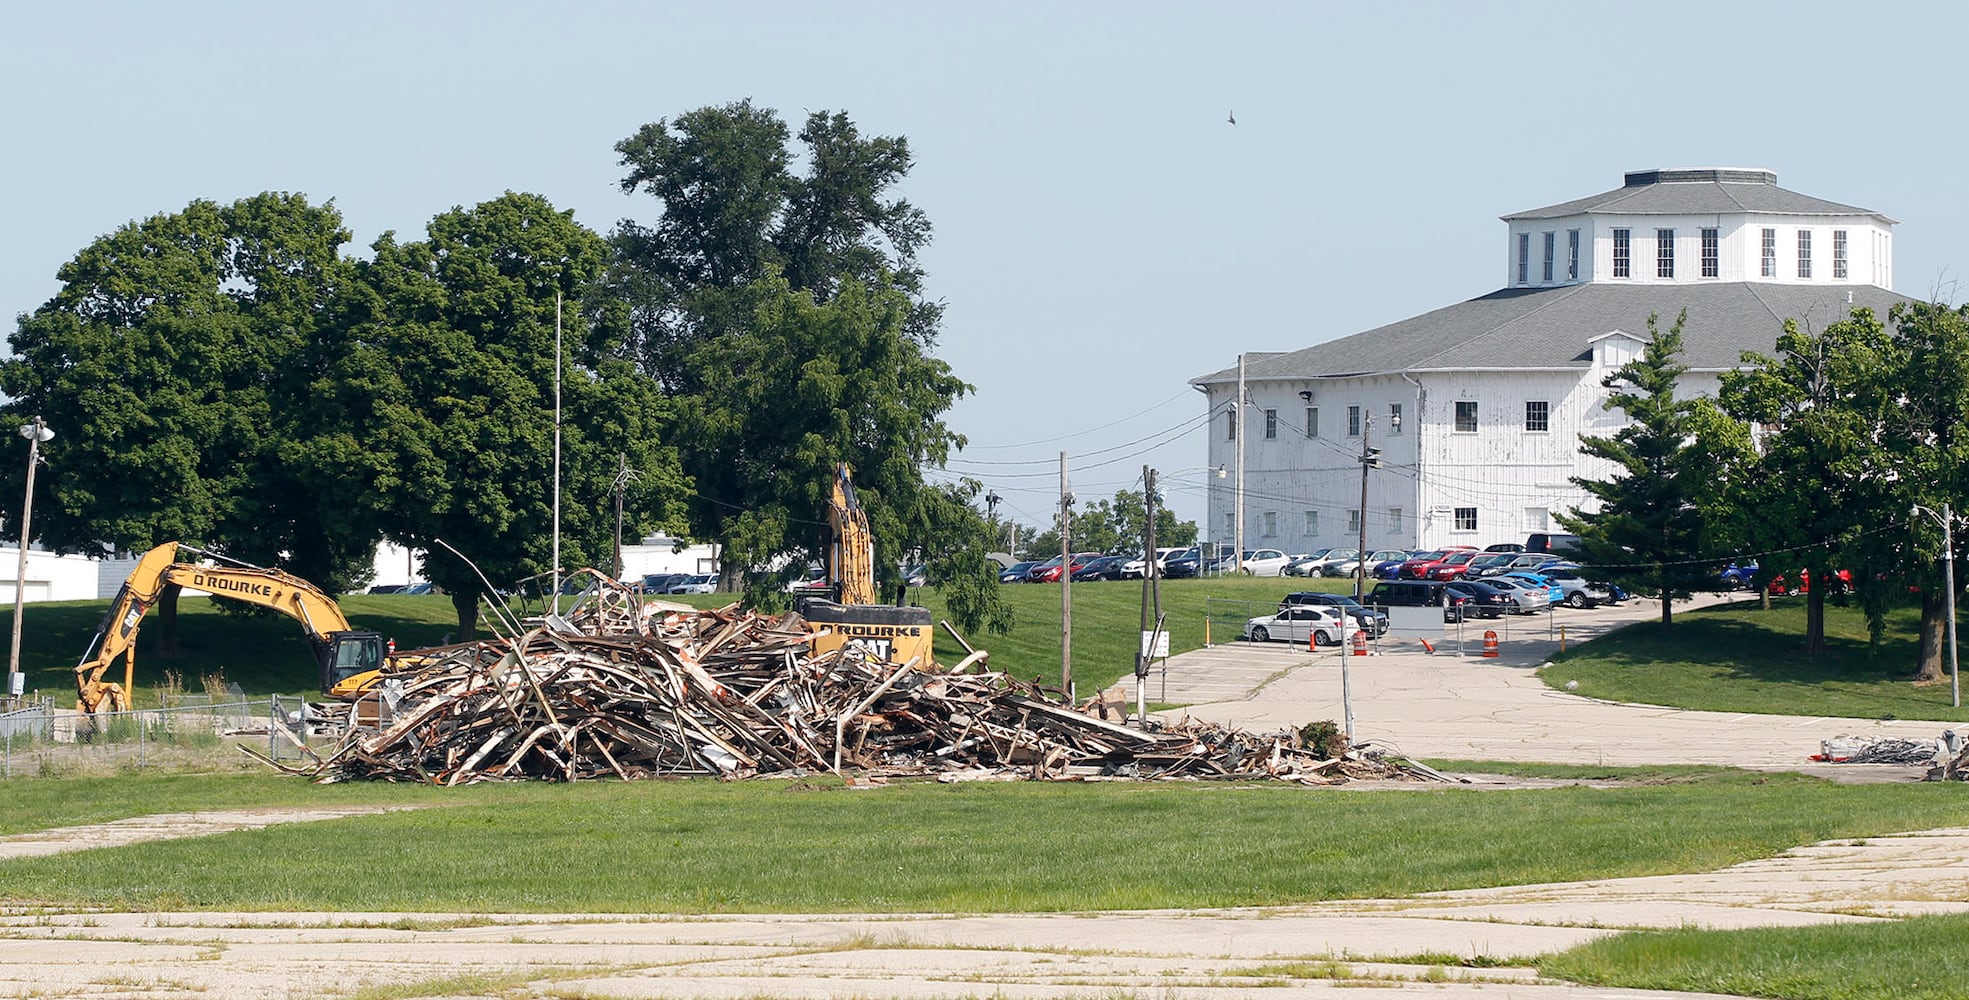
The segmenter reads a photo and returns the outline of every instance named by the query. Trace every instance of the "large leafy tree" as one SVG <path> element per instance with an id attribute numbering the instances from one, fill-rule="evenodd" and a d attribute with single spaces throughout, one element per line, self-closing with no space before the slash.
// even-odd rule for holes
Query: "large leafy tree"
<path id="1" fill-rule="evenodd" d="M 1859 552 L 1855 544 L 1903 494 L 1886 442 L 1890 425 L 1900 420 L 1901 401 L 1894 374 L 1904 368 L 1903 350 L 1870 309 L 1861 308 L 1817 333 L 1786 320 L 1773 357 L 1747 351 L 1741 369 L 1724 374 L 1720 402 L 1732 417 L 1764 428 L 1754 473 L 1742 476 L 1734 492 L 1740 506 L 1757 512 L 1751 542 L 1761 551 L 1791 553 L 1786 566 L 1796 565 L 1818 582 L 1808 594 L 1805 653 L 1816 656 L 1825 649 L 1824 607 L 1829 587 L 1823 584 Z"/>
<path id="2" fill-rule="evenodd" d="M 1560 514 L 1559 523 L 1580 536 L 1586 559 L 1604 568 L 1608 575 L 1632 588 L 1659 592 L 1662 625 L 1672 625 L 1672 599 L 1687 596 L 1710 572 L 1691 558 L 1702 550 L 1704 527 L 1697 500 L 1707 471 L 1692 462 L 1697 402 L 1677 397 L 1678 381 L 1687 368 L 1680 360 L 1685 312 L 1664 332 L 1653 313 L 1647 319 L 1648 340 L 1640 356 L 1607 375 L 1601 383 L 1611 391 L 1603 407 L 1620 410 L 1630 422 L 1609 437 L 1582 436 L 1580 452 L 1613 463 L 1616 475 L 1603 481 L 1576 477 L 1571 480 L 1599 501 L 1597 510 Z"/>
<path id="3" fill-rule="evenodd" d="M 362 369 L 379 436 L 386 437 L 395 461 L 387 486 L 390 537 L 430 552 L 426 573 L 452 596 L 463 634 L 471 634 L 484 588 L 478 573 L 437 546 L 439 540 L 466 554 L 496 586 L 550 570 L 557 295 L 562 305 L 562 497 L 563 567 L 606 566 L 613 529 L 609 491 L 621 459 L 642 470 L 643 510 L 672 510 L 681 488 L 674 451 L 665 441 L 670 412 L 654 381 L 615 356 L 609 331 L 584 319 L 584 295 L 594 290 L 608 256 L 607 242 L 538 195 L 509 193 L 469 209 L 455 209 L 432 220 L 425 240 L 402 244 L 388 233 L 375 244 L 375 260 L 361 268 L 365 297 L 352 311 L 351 329 L 388 367 Z"/>
<path id="4" fill-rule="evenodd" d="M 644 192 L 660 200 L 663 215 L 651 226 L 625 220 L 615 234 L 610 286 L 627 310 L 623 351 L 663 385 L 679 409 L 683 468 L 696 484 L 689 511 L 693 533 L 722 542 L 727 586 L 737 585 L 744 571 L 819 552 L 823 542 L 825 501 L 833 465 L 848 462 L 878 545 L 877 574 L 892 585 L 899 561 L 914 553 L 933 566 L 942 553 L 964 550 L 983 520 L 948 516 L 949 494 L 923 481 L 922 467 L 940 464 L 960 441 L 940 417 L 969 388 L 931 354 L 942 306 L 926 300 L 917 256 L 931 230 L 922 212 L 892 192 L 911 166 L 906 139 L 864 135 L 844 113 L 809 114 L 796 138 L 776 113 L 745 101 L 697 110 L 647 125 L 619 143 L 625 192 Z M 997 585 L 981 558 L 973 568 L 981 588 Z"/>

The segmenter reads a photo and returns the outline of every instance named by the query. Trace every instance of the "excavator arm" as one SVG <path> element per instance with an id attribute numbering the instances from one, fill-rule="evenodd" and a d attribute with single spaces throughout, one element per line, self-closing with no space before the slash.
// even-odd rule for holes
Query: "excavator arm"
<path id="1" fill-rule="evenodd" d="M 238 566 L 211 566 L 176 562 L 179 548 L 199 551 L 170 541 L 148 551 L 118 591 L 92 643 L 75 669 L 79 709 L 88 712 L 127 710 L 134 671 L 135 646 L 142 619 L 169 585 L 207 591 L 215 596 L 277 610 L 300 621 L 315 650 L 324 691 L 356 674 L 375 671 L 384 667 L 385 653 L 380 634 L 354 630 L 333 598 L 305 580 L 276 569 Z M 119 658 L 124 661 L 123 683 L 105 682 L 103 677 Z"/>
<path id="2" fill-rule="evenodd" d="M 844 463 L 837 466 L 829 499 L 828 516 L 832 537 L 828 551 L 826 569 L 828 581 L 837 592 L 836 601 L 843 605 L 865 605 L 877 603 L 874 575 L 872 535 L 866 513 L 858 503 L 848 466 Z"/>

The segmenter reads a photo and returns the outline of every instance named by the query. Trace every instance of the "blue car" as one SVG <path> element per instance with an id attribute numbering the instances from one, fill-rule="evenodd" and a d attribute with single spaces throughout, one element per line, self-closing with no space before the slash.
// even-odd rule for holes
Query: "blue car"
<path id="1" fill-rule="evenodd" d="M 1741 563 L 1733 561 L 1719 573 L 1719 584 L 1722 589 L 1729 591 L 1751 587 L 1755 575 L 1759 569 L 1758 563 L 1752 559 Z"/>
<path id="2" fill-rule="evenodd" d="M 1546 588 L 1550 597 L 1551 604 L 1556 605 L 1563 602 L 1566 596 L 1564 588 L 1556 581 L 1540 573 L 1525 571 L 1515 571 L 1501 575 L 1507 579 L 1517 579 L 1533 585 Z"/>
<path id="3" fill-rule="evenodd" d="M 1392 580 L 1399 579 L 1400 568 L 1407 561 L 1430 550 L 1415 550 L 1407 553 L 1401 558 L 1385 560 L 1374 564 L 1372 568 L 1372 576 L 1377 579 Z"/>

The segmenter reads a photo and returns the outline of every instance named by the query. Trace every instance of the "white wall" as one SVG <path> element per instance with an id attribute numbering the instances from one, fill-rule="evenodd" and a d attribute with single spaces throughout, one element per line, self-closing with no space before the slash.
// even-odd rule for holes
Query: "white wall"
<path id="1" fill-rule="evenodd" d="M 29 548 L 23 593 L 27 602 L 58 600 L 90 600 L 98 597 L 98 573 L 102 562 L 79 555 L 58 555 Z M 0 549 L 0 573 L 6 578 L 0 584 L 0 603 L 11 604 L 15 598 L 20 553 L 18 545 Z"/>

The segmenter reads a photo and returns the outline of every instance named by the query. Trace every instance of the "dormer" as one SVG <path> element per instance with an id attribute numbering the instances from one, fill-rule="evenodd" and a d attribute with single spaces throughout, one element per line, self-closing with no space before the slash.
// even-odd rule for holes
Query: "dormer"
<path id="1" fill-rule="evenodd" d="M 1544 287 L 1590 282 L 1657 284 L 1745 281 L 1815 284 L 1869 284 L 1891 289 L 1893 219 L 1873 211 L 1814 198 L 1778 187 L 1776 173 L 1763 169 L 1715 167 L 1628 171 L 1621 187 L 1594 196 L 1504 216 L 1508 229 L 1507 286 Z"/>
<path id="2" fill-rule="evenodd" d="M 1618 368 L 1638 358 L 1645 347 L 1645 340 L 1635 335 L 1616 329 L 1587 340 L 1592 366 L 1596 369 L 1611 369 Z"/>

